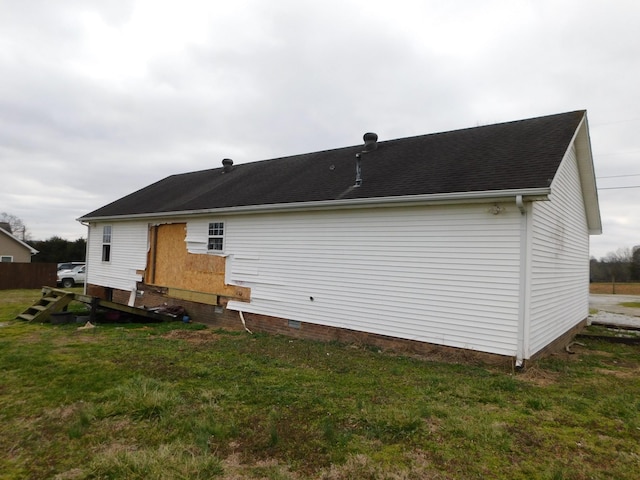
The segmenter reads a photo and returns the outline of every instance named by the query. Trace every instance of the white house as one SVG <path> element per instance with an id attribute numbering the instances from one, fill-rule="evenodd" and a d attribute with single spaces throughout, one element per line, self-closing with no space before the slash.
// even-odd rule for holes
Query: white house
<path id="1" fill-rule="evenodd" d="M 237 165 L 225 158 L 222 167 L 169 177 L 79 218 L 89 224 L 87 293 L 131 305 L 182 304 L 193 318 L 222 326 L 238 326 L 311 338 L 368 341 L 383 345 L 438 345 L 510 357 L 520 364 L 568 341 L 588 318 L 589 235 L 602 233 L 586 112 L 576 111 L 525 120 L 380 142 L 374 134 L 366 134 L 363 145 Z"/>

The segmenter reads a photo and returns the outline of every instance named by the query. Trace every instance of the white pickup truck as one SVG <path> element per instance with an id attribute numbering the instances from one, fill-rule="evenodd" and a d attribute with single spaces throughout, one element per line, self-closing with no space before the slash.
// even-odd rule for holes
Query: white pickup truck
<path id="1" fill-rule="evenodd" d="M 63 288 L 70 288 L 78 284 L 85 284 L 85 265 L 78 265 L 70 269 L 57 271 L 57 281 L 58 285 L 62 285 Z"/>

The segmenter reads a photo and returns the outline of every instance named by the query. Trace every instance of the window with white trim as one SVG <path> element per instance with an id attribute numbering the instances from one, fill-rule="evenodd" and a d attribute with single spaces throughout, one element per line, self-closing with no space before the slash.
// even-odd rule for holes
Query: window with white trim
<path id="1" fill-rule="evenodd" d="M 0 256 L 0 262 L 8 263 L 13 262 L 13 256 Z"/>
<path id="2" fill-rule="evenodd" d="M 111 252 L 112 229 L 112 225 L 103 226 L 102 245 L 102 262 L 110 262 Z"/>
<path id="3" fill-rule="evenodd" d="M 208 240 L 207 249 L 208 251 L 219 252 L 223 251 L 224 245 L 224 222 L 210 222 L 208 230 Z"/>

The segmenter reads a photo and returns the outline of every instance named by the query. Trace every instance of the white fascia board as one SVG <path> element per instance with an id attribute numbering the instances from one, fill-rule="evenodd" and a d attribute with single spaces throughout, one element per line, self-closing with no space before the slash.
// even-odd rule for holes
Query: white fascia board
<path id="1" fill-rule="evenodd" d="M 500 190 L 496 191 L 466 192 L 386 197 L 379 197 L 290 203 L 253 205 L 194 210 L 146 213 L 140 214 L 93 217 L 81 217 L 75 220 L 82 222 L 143 219 L 211 215 L 221 215 L 267 213 L 289 211 L 306 211 L 329 210 L 375 207 L 390 207 L 405 206 L 480 203 L 513 199 L 520 195 L 526 201 L 546 201 L 550 192 L 550 187 L 540 188 Z"/>
<path id="2" fill-rule="evenodd" d="M 590 235 L 598 235 L 602 234 L 602 222 L 600 212 L 597 186 L 587 117 L 585 113 L 572 138 L 565 153 L 565 158 L 570 148 L 575 145 L 576 156 L 582 193 L 587 217 L 588 231 Z"/>
<path id="3" fill-rule="evenodd" d="M 583 121 L 578 130 L 578 134 L 576 140 L 576 148 L 581 182 L 587 210 L 587 217 L 589 229 L 589 233 L 597 235 L 602 234 L 602 224 L 594 164 L 587 118 L 586 113 Z"/>

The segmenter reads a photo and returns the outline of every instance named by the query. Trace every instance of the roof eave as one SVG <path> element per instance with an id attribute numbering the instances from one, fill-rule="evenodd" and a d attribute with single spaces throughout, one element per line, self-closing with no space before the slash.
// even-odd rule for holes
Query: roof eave
<path id="1" fill-rule="evenodd" d="M 375 197 L 307 202 L 300 202 L 273 204 L 265 204 L 178 211 L 142 213 L 138 214 L 97 216 L 86 216 L 78 218 L 78 222 L 117 221 L 164 218 L 171 217 L 183 217 L 187 216 L 247 214 L 293 211 L 331 210 L 353 208 L 362 208 L 371 206 L 384 207 L 447 204 L 480 203 L 499 201 L 520 196 L 526 201 L 535 201 L 546 200 L 550 192 L 549 186 L 542 188 L 516 189 L 432 194 L 386 197 Z"/>
<path id="2" fill-rule="evenodd" d="M 578 164 L 581 187 L 584 200 L 588 230 L 590 235 L 598 235 L 602 234 L 602 223 L 599 205 L 598 193 L 588 125 L 588 121 L 586 111 L 582 120 L 577 128 L 571 143 L 575 142 L 576 155 Z"/>

